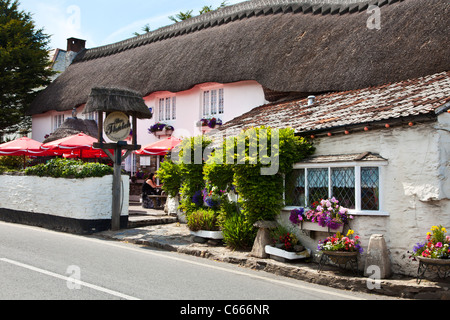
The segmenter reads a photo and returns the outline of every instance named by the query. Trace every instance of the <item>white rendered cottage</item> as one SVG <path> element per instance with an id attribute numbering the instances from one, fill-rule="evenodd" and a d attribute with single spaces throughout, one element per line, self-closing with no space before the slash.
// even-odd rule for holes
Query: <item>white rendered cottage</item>
<path id="1" fill-rule="evenodd" d="M 222 127 L 219 133 L 228 136 L 235 136 L 244 128 L 266 125 L 275 128 L 292 127 L 298 135 L 312 139 L 316 148 L 314 156 L 294 165 L 294 172 L 286 178 L 286 206 L 279 219 L 285 226 L 292 226 L 289 221 L 290 210 L 301 207 L 305 208 L 315 201 L 318 193 L 322 199 L 335 197 L 356 217 L 349 225 L 361 236 L 366 253 L 371 234 L 380 234 L 384 236 L 389 252 L 393 273 L 414 275 L 418 265 L 411 262 L 408 253 L 417 242 L 421 242 L 432 226 L 437 225 L 450 226 L 450 71 L 437 74 L 381 86 L 317 96 L 312 103 L 306 99 L 262 106 L 233 120 Z M 326 238 L 327 234 L 320 232 L 307 237 L 296 229 L 301 241 L 313 249 L 317 248 L 318 240 Z"/>

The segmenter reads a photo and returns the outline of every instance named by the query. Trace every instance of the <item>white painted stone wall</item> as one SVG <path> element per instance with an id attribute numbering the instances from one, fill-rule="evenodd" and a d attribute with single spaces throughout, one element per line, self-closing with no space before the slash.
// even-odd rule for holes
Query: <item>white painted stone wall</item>
<path id="1" fill-rule="evenodd" d="M 408 251 L 412 251 L 413 247 L 417 242 L 425 240 L 426 234 L 433 225 L 442 225 L 450 230 L 450 114 L 446 113 L 438 116 L 438 122 L 425 124 L 419 124 L 412 127 L 402 127 L 327 137 L 322 138 L 316 142 L 316 155 L 331 155 L 361 153 L 368 151 L 375 153 L 388 160 L 388 164 L 381 172 L 384 210 L 389 216 L 356 216 L 350 225 L 362 238 L 364 248 L 366 253 L 371 234 L 383 234 L 390 252 L 392 271 L 399 274 L 416 275 L 418 263 L 410 261 Z M 298 228 L 295 232 L 309 248 L 316 249 L 318 240 L 328 237 L 327 233 L 316 233 L 313 238 L 305 236 Z M 289 212 L 283 212 L 279 220 L 285 225 L 289 225 Z"/>
<path id="2" fill-rule="evenodd" d="M 28 176 L 22 176 L 0 175 L 0 208 L 36 213 L 83 220 L 104 220 L 111 219 L 112 213 L 112 175 L 107 176 L 100 178 L 70 179 Z M 129 198 L 129 176 L 122 176 L 123 186 L 123 199 L 122 216 L 128 216 Z"/>

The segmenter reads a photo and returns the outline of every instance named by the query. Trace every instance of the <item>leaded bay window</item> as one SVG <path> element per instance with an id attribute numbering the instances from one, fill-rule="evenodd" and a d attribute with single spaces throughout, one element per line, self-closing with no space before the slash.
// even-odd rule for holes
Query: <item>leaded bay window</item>
<path id="1" fill-rule="evenodd" d="M 340 201 L 340 204 L 349 209 L 354 213 L 369 214 L 385 214 L 382 212 L 381 193 L 381 176 L 380 172 L 387 163 L 384 159 L 379 157 L 375 159 L 380 161 L 362 161 L 319 163 L 300 163 L 295 165 L 292 173 L 286 176 L 285 181 L 285 201 L 286 207 L 308 207 L 313 203 L 322 199 L 330 198 L 334 197 Z"/>

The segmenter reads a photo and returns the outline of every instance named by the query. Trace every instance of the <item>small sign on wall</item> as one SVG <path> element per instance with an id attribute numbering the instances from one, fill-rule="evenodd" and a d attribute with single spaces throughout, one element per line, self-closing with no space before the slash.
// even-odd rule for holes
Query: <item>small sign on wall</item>
<path id="1" fill-rule="evenodd" d="M 151 164 L 151 157 L 149 156 L 141 156 L 140 159 L 140 165 L 143 166 L 150 166 Z"/>

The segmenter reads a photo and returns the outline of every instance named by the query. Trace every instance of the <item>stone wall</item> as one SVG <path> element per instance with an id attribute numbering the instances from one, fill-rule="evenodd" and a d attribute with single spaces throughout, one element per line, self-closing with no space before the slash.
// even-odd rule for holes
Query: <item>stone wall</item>
<path id="1" fill-rule="evenodd" d="M 384 167 L 381 173 L 382 191 L 385 216 L 357 215 L 350 225 L 361 237 L 366 252 L 371 234 L 382 234 L 386 240 L 391 260 L 392 272 L 400 274 L 416 275 L 418 263 L 412 262 L 409 258 L 409 252 L 417 242 L 424 240 L 427 233 L 433 225 L 442 225 L 450 229 L 450 113 L 440 115 L 437 122 L 402 127 L 321 138 L 316 144 L 316 155 L 331 155 L 361 153 L 367 151 L 375 153 L 388 160 L 388 165 Z M 317 232 L 312 233 L 312 237 L 307 236 L 297 228 L 296 232 L 306 246 L 316 250 L 318 240 L 326 238 L 329 234 Z M 285 211 L 280 216 L 280 220 L 284 225 L 289 226 L 289 212 Z"/>
<path id="2" fill-rule="evenodd" d="M 42 226 L 62 230 L 85 233 L 95 231 L 101 231 L 110 227 L 112 212 L 112 175 L 99 178 L 73 179 L 8 175 L 0 175 L 0 220 Z M 123 190 L 122 223 L 125 227 L 128 220 L 129 194 L 129 176 L 122 176 Z"/>

